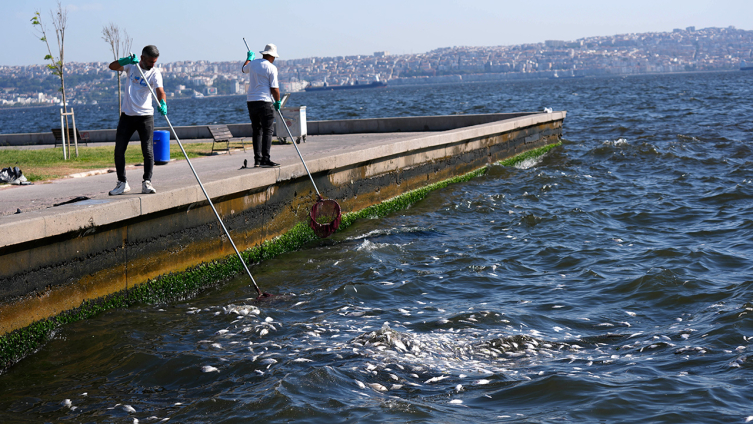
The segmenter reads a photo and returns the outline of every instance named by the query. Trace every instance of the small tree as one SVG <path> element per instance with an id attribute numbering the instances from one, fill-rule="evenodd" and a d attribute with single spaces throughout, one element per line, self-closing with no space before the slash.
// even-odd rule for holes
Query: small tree
<path id="1" fill-rule="evenodd" d="M 67 24 L 67 8 L 64 9 L 60 1 L 57 2 L 57 10 L 49 12 L 57 41 L 57 50 L 60 55 L 56 58 L 53 54 L 47 35 L 47 30 L 41 19 L 41 13 L 37 10 L 31 20 L 31 22 L 40 37 L 41 41 L 45 42 L 48 52 L 44 59 L 52 62 L 46 66 L 54 75 L 60 77 L 63 108 L 65 113 L 67 113 L 67 104 L 64 77 L 65 66 L 64 57 L 64 41 L 65 31 Z M 69 129 L 68 116 L 66 115 L 64 128 L 60 129 L 67 135 L 69 134 Z M 66 146 L 63 146 L 64 151 Z M 68 150 L 71 150 L 69 145 Z"/>
<path id="2" fill-rule="evenodd" d="M 113 23 L 111 23 L 107 26 L 103 27 L 102 32 L 102 39 L 110 45 L 114 60 L 116 60 L 130 52 L 132 41 L 125 29 L 122 29 Z M 122 109 L 121 94 L 122 90 L 121 85 L 121 77 L 122 71 L 118 71 L 118 92 L 119 114 L 122 113 Z"/>

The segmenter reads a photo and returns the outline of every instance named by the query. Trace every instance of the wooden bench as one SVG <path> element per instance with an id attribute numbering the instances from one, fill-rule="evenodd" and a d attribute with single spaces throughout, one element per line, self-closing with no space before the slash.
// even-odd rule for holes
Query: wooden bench
<path id="1" fill-rule="evenodd" d="M 51 131 L 53 133 L 55 140 L 54 147 L 57 147 L 58 144 L 62 144 L 63 139 L 62 138 L 63 133 L 62 129 L 56 128 L 52 128 Z M 78 144 L 79 143 L 83 143 L 88 146 L 89 139 L 88 134 L 84 138 L 76 127 L 75 131 Z M 72 128 L 68 128 L 68 132 L 66 140 L 71 141 L 73 140 L 73 132 Z"/>
<path id="2" fill-rule="evenodd" d="M 209 125 L 207 126 L 213 138 L 212 152 L 219 151 L 227 151 L 230 155 L 230 150 L 229 146 L 230 142 L 235 140 L 227 125 Z M 225 148 L 221 148 L 215 149 L 215 144 L 219 143 L 224 143 L 226 144 Z M 245 146 L 244 139 L 240 137 L 240 141 L 243 147 L 245 153 Z"/>

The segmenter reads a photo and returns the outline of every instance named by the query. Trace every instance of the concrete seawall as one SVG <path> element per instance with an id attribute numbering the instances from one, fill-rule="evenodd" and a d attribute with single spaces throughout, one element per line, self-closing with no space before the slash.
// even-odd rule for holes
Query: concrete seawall
<path id="1" fill-rule="evenodd" d="M 138 187 L 128 195 L 109 197 L 106 192 L 115 185 L 113 177 L 104 175 L 3 190 L 0 196 L 24 212 L 0 216 L 0 335 L 77 307 L 83 302 L 132 288 L 164 273 L 179 272 L 197 264 L 234 255 L 231 245 L 222 237 L 216 219 L 186 164 L 176 162 L 154 170 L 158 194 L 138 195 Z M 309 142 L 299 145 L 321 193 L 340 202 L 344 212 L 359 210 L 414 189 L 472 171 L 486 165 L 560 140 L 565 112 L 556 112 L 334 121 L 309 122 Z M 313 188 L 292 146 L 273 146 L 273 157 L 283 165 L 279 168 L 238 169 L 242 160 L 253 156 L 236 154 L 193 161 L 214 203 L 239 249 L 246 249 L 283 234 L 305 218 L 314 200 Z M 85 194 L 89 200 L 48 208 L 50 192 L 62 198 Z M 132 170 L 128 180 L 137 182 L 140 170 Z"/>

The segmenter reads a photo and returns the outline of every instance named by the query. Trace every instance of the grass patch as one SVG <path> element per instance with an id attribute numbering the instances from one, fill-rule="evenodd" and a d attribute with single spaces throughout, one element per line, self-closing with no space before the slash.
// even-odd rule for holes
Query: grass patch
<path id="1" fill-rule="evenodd" d="M 35 352 L 54 336 L 57 330 L 63 325 L 92 317 L 107 310 L 129 307 L 138 304 L 163 304 L 191 298 L 208 289 L 219 285 L 224 281 L 244 271 L 237 255 L 232 255 L 222 260 L 199 264 L 183 272 L 163 275 L 148 281 L 131 289 L 112 294 L 95 300 L 84 301 L 78 308 L 60 313 L 56 316 L 35 322 L 24 328 L 13 331 L 0 337 L 0 374 L 25 357 Z M 446 187 L 451 184 L 468 181 L 486 173 L 488 167 L 484 166 L 468 173 L 419 188 L 357 211 L 344 214 L 338 231 L 346 229 L 361 218 L 377 218 L 402 210 L 424 198 L 432 191 Z M 319 239 L 308 226 L 308 222 L 300 222 L 284 234 L 241 253 L 244 261 L 251 264 L 274 258 L 282 254 L 303 248 L 310 243 Z M 540 156 L 562 143 L 558 143 L 527 152 L 499 163 L 505 166 L 512 166 L 527 159 Z"/>
<path id="2" fill-rule="evenodd" d="M 68 160 L 63 159 L 62 147 L 33 150 L 26 150 L 6 149 L 0 150 L 0 168 L 9 167 L 19 167 L 29 181 L 38 182 L 47 181 L 64 177 L 71 174 L 96 169 L 114 168 L 114 145 L 108 146 L 79 146 L 79 156 L 75 157 L 75 149 L 70 149 L 74 152 L 73 157 Z M 197 158 L 211 155 L 212 142 L 204 142 L 200 143 L 182 143 L 190 159 Z M 125 155 L 126 165 L 134 165 L 144 162 L 139 141 L 131 141 Z M 170 158 L 183 161 L 184 157 L 178 145 L 171 145 Z M 240 147 L 240 142 L 237 147 L 231 142 L 231 148 Z"/>

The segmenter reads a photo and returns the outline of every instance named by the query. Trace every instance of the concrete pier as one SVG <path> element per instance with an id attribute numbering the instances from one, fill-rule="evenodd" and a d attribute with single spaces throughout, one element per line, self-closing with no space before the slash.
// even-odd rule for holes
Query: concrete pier
<path id="1" fill-rule="evenodd" d="M 225 258 L 234 254 L 230 243 L 223 239 L 216 219 L 185 161 L 176 161 L 155 168 L 153 181 L 157 194 L 141 194 L 141 167 L 127 171 L 131 192 L 121 196 L 107 196 L 117 181 L 113 174 L 57 180 L 50 183 L 0 188 L 0 331 L 1 335 L 74 308 L 83 302 L 135 287 L 159 275 L 181 271 L 202 262 Z M 298 145 L 322 195 L 338 200 L 344 212 L 359 210 L 404 193 L 558 141 L 566 112 L 552 112 L 309 122 L 307 142 Z M 191 160 L 237 246 L 241 251 L 283 234 L 299 222 L 304 221 L 315 198 L 313 187 L 292 145 L 274 145 L 271 158 L 282 167 L 239 169 L 246 158 L 253 165 L 253 151 Z M 182 141 L 190 141 L 189 132 L 200 138 L 201 126 L 179 132 Z M 81 195 L 90 200 L 54 206 Z M 247 136 L 242 128 L 230 126 L 236 136 Z"/>

